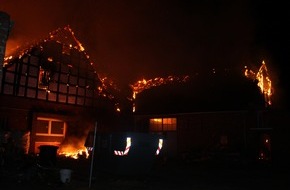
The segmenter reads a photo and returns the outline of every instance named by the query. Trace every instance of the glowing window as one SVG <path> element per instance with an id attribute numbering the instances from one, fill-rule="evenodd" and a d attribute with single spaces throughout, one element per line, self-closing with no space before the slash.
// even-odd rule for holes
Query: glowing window
<path id="1" fill-rule="evenodd" d="M 63 136 L 65 135 L 66 127 L 66 123 L 63 121 L 55 119 L 49 118 L 45 118 L 39 117 L 37 118 L 36 135 L 41 136 Z"/>
<path id="2" fill-rule="evenodd" d="M 47 89 L 47 88 L 49 84 L 49 78 L 50 80 L 49 76 L 49 72 L 45 70 L 42 68 L 41 69 L 40 67 L 39 72 L 38 87 L 42 89 Z"/>
<path id="3" fill-rule="evenodd" d="M 150 120 L 150 131 L 175 131 L 176 129 L 177 123 L 176 118 L 153 118 L 151 119 Z"/>

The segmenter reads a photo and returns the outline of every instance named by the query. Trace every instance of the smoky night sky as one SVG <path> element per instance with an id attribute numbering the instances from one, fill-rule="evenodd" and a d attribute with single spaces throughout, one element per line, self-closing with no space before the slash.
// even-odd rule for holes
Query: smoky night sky
<path id="1" fill-rule="evenodd" d="M 195 1 L 161 0 L 140 0 L 136 1 L 128 0 L 124 1 L 90 0 L 79 1 L 67 0 L 40 0 L 36 1 L 28 0 L 0 0 L 0 10 L 9 13 L 14 25 L 9 36 L 8 49 L 29 41 L 41 39 L 59 27 L 70 25 L 76 36 L 83 45 L 94 64 L 98 72 L 107 74 L 120 84 L 131 84 L 143 78 L 149 79 L 160 76 L 177 75 L 190 75 L 196 72 L 209 70 L 215 67 L 217 71 L 225 68 L 242 70 L 244 65 L 252 66 L 258 68 L 264 59 L 272 72 L 277 85 L 290 87 L 287 82 L 289 75 L 282 66 L 289 64 L 289 36 L 288 22 L 289 14 L 289 3 L 281 1 L 259 0 L 252 1 L 248 0 L 235 1 L 229 0 L 199 0 Z"/>

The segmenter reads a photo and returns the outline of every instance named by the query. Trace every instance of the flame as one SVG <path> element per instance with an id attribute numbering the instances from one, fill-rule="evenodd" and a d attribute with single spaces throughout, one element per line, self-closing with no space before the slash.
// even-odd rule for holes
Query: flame
<path id="1" fill-rule="evenodd" d="M 59 147 L 58 151 L 58 155 L 76 159 L 81 158 L 79 157 L 87 158 L 89 157 L 89 153 L 86 147 L 85 148 L 86 135 L 82 136 L 84 137 L 76 137 L 72 136 L 66 137 L 66 138 Z"/>
<path id="2" fill-rule="evenodd" d="M 131 85 L 130 85 L 133 91 L 133 99 L 135 99 L 137 94 L 142 92 L 143 90 L 162 85 L 175 82 L 184 82 L 188 81 L 189 77 L 190 76 L 185 76 L 180 78 L 180 77 L 173 76 L 169 76 L 166 78 L 159 77 L 152 79 L 148 79 L 150 80 L 143 79 L 136 82 L 135 84 Z"/>
<path id="3" fill-rule="evenodd" d="M 54 40 L 58 42 L 59 43 L 68 45 L 70 49 L 71 48 L 74 48 L 84 53 L 87 58 L 89 59 L 89 55 L 85 52 L 85 49 L 80 42 L 75 36 L 73 30 L 69 27 L 71 26 L 67 26 L 63 28 L 58 28 L 58 29 L 54 31 L 49 33 L 48 37 L 42 40 L 36 41 L 37 42 L 26 43 L 22 43 L 25 45 L 20 46 L 15 42 L 12 40 L 8 40 L 7 42 L 7 46 L 13 46 L 13 48 L 7 48 L 7 50 L 5 53 L 5 57 L 7 57 L 8 58 L 4 58 L 4 65 L 8 64 L 7 62 L 8 60 L 13 58 L 12 54 L 16 54 L 17 53 L 19 58 L 20 58 L 32 48 L 36 45 L 38 45 L 42 43 L 47 41 Z M 73 46 L 72 44 L 65 44 L 68 43 L 70 42 L 65 42 L 65 40 L 69 39 L 66 34 L 65 31 L 69 33 L 73 39 L 73 43 L 77 44 Z M 64 41 L 62 43 L 58 38 L 59 36 L 63 37 Z M 89 63 L 92 64 L 94 63 Z"/>
<path id="4" fill-rule="evenodd" d="M 153 79 L 148 79 L 150 80 L 143 79 L 136 82 L 135 84 L 131 85 L 130 86 L 132 90 L 132 97 L 133 101 L 136 99 L 137 94 L 138 94 L 147 89 L 151 89 L 150 88 L 163 85 L 176 82 L 186 82 L 189 80 L 189 76 L 178 77 L 176 76 L 168 76 L 167 78 L 157 77 Z M 133 112 L 135 112 L 136 108 L 135 109 L 135 104 L 133 103 Z"/>
<path id="5" fill-rule="evenodd" d="M 77 159 L 81 157 L 83 157 L 88 158 L 89 156 L 88 149 L 87 151 L 86 147 L 80 147 L 76 148 L 75 146 L 71 145 L 63 145 L 65 146 L 61 146 L 59 152 L 58 150 L 58 155 L 63 155 L 63 156 L 75 159 Z"/>
<path id="6" fill-rule="evenodd" d="M 248 69 L 246 65 L 245 68 L 245 76 L 251 79 L 259 81 L 258 82 L 258 84 L 257 84 L 260 89 L 261 93 L 264 95 L 264 99 L 267 104 L 268 105 L 272 105 L 271 96 L 273 95 L 273 91 L 272 82 L 270 78 L 266 64 L 264 60 L 263 60 L 261 65 L 257 73 L 256 73 L 253 71 Z"/>
<path id="7" fill-rule="evenodd" d="M 6 51 L 5 54 L 3 66 L 5 67 L 9 65 L 12 59 L 17 58 L 17 57 L 20 59 L 33 48 L 36 46 L 40 46 L 42 48 L 41 43 L 53 40 L 63 45 L 63 54 L 66 54 L 66 51 L 68 51 L 73 48 L 77 49 L 78 51 L 83 53 L 86 57 L 89 60 L 90 56 L 85 52 L 85 49 L 80 42 L 76 37 L 73 31 L 70 27 L 69 25 L 62 28 L 59 28 L 49 33 L 47 37 L 43 39 L 38 41 L 34 41 L 30 43 L 22 43 L 25 45 L 20 46 L 14 41 L 10 40 L 8 44 L 8 45 L 16 47 L 12 50 L 12 48 L 8 48 L 12 51 Z M 117 90 L 119 90 L 113 82 L 106 77 L 102 77 L 98 75 L 101 84 L 96 89 L 99 96 L 105 97 L 111 100 L 116 100 L 115 96 L 111 93 L 109 93 L 110 89 Z M 119 112 L 121 111 L 119 104 L 116 104 L 116 111 Z M 48 57 L 47 60 L 51 62 L 53 61 L 53 57 Z M 94 64 L 93 62 L 89 61 L 89 64 L 93 66 Z M 96 74 L 97 72 L 95 69 L 94 73 Z M 91 86 L 87 86 L 88 89 Z M 71 65 L 67 66 L 71 67 Z M 71 39 L 73 40 L 68 40 Z"/>
<path id="8" fill-rule="evenodd" d="M 114 82 L 105 75 L 103 74 L 98 74 L 98 78 L 99 78 L 101 82 L 101 86 L 97 87 L 99 88 L 97 89 L 100 96 L 106 97 L 111 100 L 116 100 L 116 98 L 113 94 L 115 93 L 109 93 L 113 91 L 118 92 L 120 92 L 120 90 Z M 117 102 L 115 104 L 115 111 L 117 112 L 121 112 L 120 104 L 121 103 Z"/>

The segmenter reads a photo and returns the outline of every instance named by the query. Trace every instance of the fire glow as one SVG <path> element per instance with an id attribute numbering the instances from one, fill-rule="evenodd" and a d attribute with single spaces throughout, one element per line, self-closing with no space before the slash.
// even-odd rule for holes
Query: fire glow
<path id="1" fill-rule="evenodd" d="M 258 84 L 257 84 L 260 89 L 260 90 L 264 97 L 264 99 L 267 105 L 272 105 L 271 97 L 273 94 L 273 92 L 272 81 L 271 81 L 265 61 L 262 61 L 262 64 L 259 69 L 257 73 L 256 73 L 253 71 L 248 69 L 246 65 L 245 68 L 245 76 L 253 80 L 257 80 L 258 82 Z"/>
<path id="2" fill-rule="evenodd" d="M 59 152 L 58 150 L 58 155 L 67 157 L 75 159 L 79 159 L 81 157 L 88 158 L 89 156 L 88 150 L 85 147 L 77 148 L 72 145 L 63 145 L 65 146 L 61 146 Z"/>
<path id="3" fill-rule="evenodd" d="M 59 146 L 58 153 L 59 156 L 63 156 L 69 158 L 77 159 L 82 158 L 87 158 L 89 157 L 89 153 L 86 147 L 84 146 L 85 142 L 85 137 L 81 138 L 75 137 L 67 137 L 65 141 Z"/>
<path id="4" fill-rule="evenodd" d="M 69 25 L 62 28 L 59 28 L 54 31 L 50 32 L 47 38 L 34 42 L 29 43 L 25 43 L 25 45 L 21 46 L 16 46 L 16 48 L 11 51 L 6 51 L 5 54 L 3 67 L 8 66 L 10 61 L 15 58 L 17 57 L 20 59 L 27 53 L 36 46 L 40 46 L 42 52 L 42 43 L 44 42 L 51 41 L 55 41 L 58 43 L 62 44 L 63 50 L 62 48 L 62 53 L 65 54 L 69 54 L 70 49 L 75 49 L 84 54 L 87 59 L 88 63 L 89 64 L 93 66 L 95 64 L 89 60 L 90 56 L 85 52 L 85 49 L 78 39 L 76 37 L 73 31 L 70 27 Z M 108 93 L 110 87 L 111 88 L 117 89 L 116 88 L 112 82 L 106 77 L 102 77 L 98 74 L 96 70 L 94 70 L 94 73 L 96 73 L 98 78 L 99 78 L 100 82 L 99 86 L 95 89 L 99 96 L 105 97 L 111 100 L 115 99 L 114 95 L 110 93 Z M 118 113 L 120 109 L 120 108 L 118 103 L 115 104 L 116 110 Z M 50 62 L 54 62 L 53 57 L 49 57 L 48 60 Z M 68 67 L 72 67 L 72 65 L 68 64 Z M 72 87 L 72 84 L 67 84 L 67 85 Z M 48 93 L 51 90 L 47 89 L 46 89 Z M 76 89 L 79 86 L 75 85 Z M 88 89 L 91 86 L 87 86 Z"/>

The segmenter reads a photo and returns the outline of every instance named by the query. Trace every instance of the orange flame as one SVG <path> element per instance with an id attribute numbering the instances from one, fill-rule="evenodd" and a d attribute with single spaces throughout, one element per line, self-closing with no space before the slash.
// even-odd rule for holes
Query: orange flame
<path id="1" fill-rule="evenodd" d="M 65 146 L 61 146 L 59 152 L 58 150 L 58 155 L 62 155 L 66 157 L 77 159 L 81 157 L 83 157 L 88 158 L 89 156 L 88 150 L 84 147 L 77 148 L 72 145 L 63 145 Z"/>
<path id="2" fill-rule="evenodd" d="M 4 63 L 4 67 L 8 65 L 10 61 L 16 57 L 20 58 L 31 49 L 36 45 L 41 45 L 42 42 L 50 41 L 53 40 L 64 45 L 63 48 L 63 52 L 61 53 L 65 54 L 67 50 L 68 51 L 73 48 L 78 50 L 78 51 L 83 53 L 89 61 L 90 56 L 85 52 L 85 49 L 78 39 L 76 37 L 73 31 L 70 27 L 69 25 L 63 28 L 59 28 L 56 30 L 52 32 L 50 32 L 48 36 L 44 39 L 37 41 L 29 43 L 22 43 L 25 44 L 21 47 L 15 42 L 11 40 L 9 41 L 8 45 L 16 47 L 13 50 L 5 52 Z M 100 77 L 100 75 L 98 75 L 98 79 L 99 78 L 101 82 L 101 86 L 98 86 L 96 90 L 97 90 L 99 95 L 107 98 L 111 100 L 115 99 L 114 95 L 110 93 L 109 94 L 107 89 L 112 88 L 116 90 L 116 88 L 115 84 L 106 77 Z M 120 105 L 116 104 L 116 111 L 119 112 L 121 111 L 119 106 Z M 48 61 L 53 61 L 51 57 L 50 58 L 49 56 Z M 91 62 L 88 64 L 92 65 L 95 64 Z M 96 71 L 93 72 L 97 73 Z M 68 40 L 71 39 L 73 40 Z"/>
<path id="3" fill-rule="evenodd" d="M 245 76 L 251 79 L 259 81 L 258 82 L 258 84 L 257 84 L 260 89 L 261 93 L 264 95 L 264 99 L 267 104 L 268 105 L 272 105 L 271 96 L 273 95 L 273 91 L 272 82 L 270 78 L 266 64 L 264 60 L 263 60 L 261 65 L 257 73 L 254 72 L 246 67 L 245 68 Z"/>
<path id="4" fill-rule="evenodd" d="M 58 155 L 76 159 L 81 158 L 87 158 L 89 157 L 89 153 L 86 147 L 85 148 L 86 135 L 82 136 L 84 137 L 76 137 L 72 136 L 66 137 L 66 138 L 59 147 L 58 150 Z"/>

